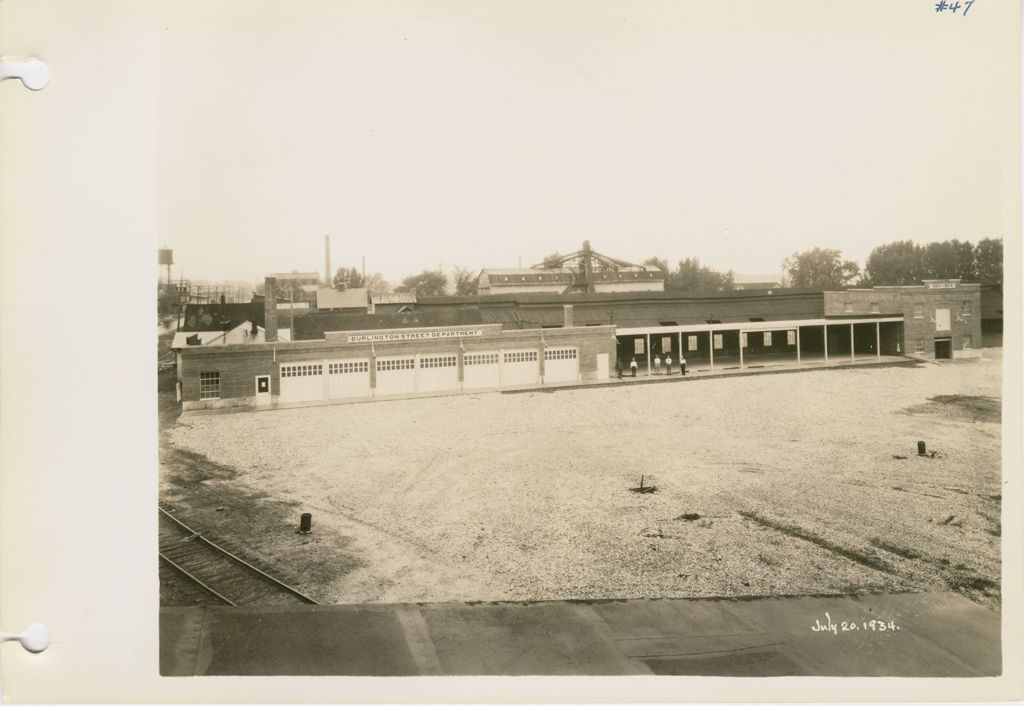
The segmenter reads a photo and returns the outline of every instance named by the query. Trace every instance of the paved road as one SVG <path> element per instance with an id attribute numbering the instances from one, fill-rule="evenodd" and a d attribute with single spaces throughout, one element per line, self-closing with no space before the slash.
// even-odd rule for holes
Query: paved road
<path id="1" fill-rule="evenodd" d="M 649 674 L 744 676 L 988 676 L 1000 673 L 1000 615 L 955 594 L 921 593 L 735 600 L 674 599 L 585 602 L 382 604 L 269 608 L 166 608 L 161 611 L 161 675 L 602 675 Z M 857 626 L 843 632 L 843 621 Z"/>

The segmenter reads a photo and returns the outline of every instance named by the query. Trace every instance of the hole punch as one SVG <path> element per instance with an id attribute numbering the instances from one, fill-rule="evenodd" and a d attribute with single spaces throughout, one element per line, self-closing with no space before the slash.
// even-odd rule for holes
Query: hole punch
<path id="1" fill-rule="evenodd" d="M 23 85 L 30 90 L 37 91 L 44 88 L 49 84 L 50 72 L 48 65 L 42 61 L 33 57 L 0 56 L 0 81 L 12 78 L 20 79 Z"/>
<path id="2" fill-rule="evenodd" d="M 34 653 L 40 653 L 47 649 L 50 643 L 50 635 L 48 630 L 45 625 L 37 623 L 31 623 L 21 633 L 13 634 L 0 632 L 0 642 L 11 641 L 16 641 L 20 642 L 23 648 L 29 652 Z"/>

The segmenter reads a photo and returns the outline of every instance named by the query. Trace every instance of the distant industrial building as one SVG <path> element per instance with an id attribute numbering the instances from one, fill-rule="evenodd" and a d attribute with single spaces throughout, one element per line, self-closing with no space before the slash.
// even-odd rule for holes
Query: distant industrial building
<path id="1" fill-rule="evenodd" d="M 636 264 L 607 256 L 592 250 L 588 241 L 584 241 L 582 249 L 528 268 L 487 268 L 482 270 L 478 279 L 478 292 L 482 295 L 537 293 L 559 294 L 652 291 L 664 291 L 664 274 L 660 269 Z"/>

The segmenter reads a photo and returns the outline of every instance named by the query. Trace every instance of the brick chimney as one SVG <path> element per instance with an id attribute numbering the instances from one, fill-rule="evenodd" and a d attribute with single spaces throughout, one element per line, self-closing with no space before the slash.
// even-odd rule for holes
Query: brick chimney
<path id="1" fill-rule="evenodd" d="M 566 329 L 574 326 L 573 315 L 573 305 L 563 305 L 564 315 L 564 320 L 563 325 Z"/>
<path id="2" fill-rule="evenodd" d="M 269 276 L 265 278 L 265 290 L 264 294 L 265 308 L 264 316 L 265 342 L 276 342 L 278 338 L 277 284 L 275 277 Z"/>

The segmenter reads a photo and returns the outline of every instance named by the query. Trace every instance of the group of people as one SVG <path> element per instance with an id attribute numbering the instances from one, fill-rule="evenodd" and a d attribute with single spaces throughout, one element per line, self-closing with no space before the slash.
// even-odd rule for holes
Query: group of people
<path id="1" fill-rule="evenodd" d="M 662 359 L 660 355 L 656 355 L 653 359 L 653 374 L 658 375 L 662 374 Z M 664 374 L 668 375 L 672 373 L 672 359 L 670 354 L 666 353 L 664 360 L 665 370 Z M 680 355 L 679 365 L 680 367 L 680 374 L 686 376 L 687 361 L 684 355 Z M 632 377 L 636 377 L 638 367 L 638 363 L 635 356 L 631 360 L 629 366 Z"/>

